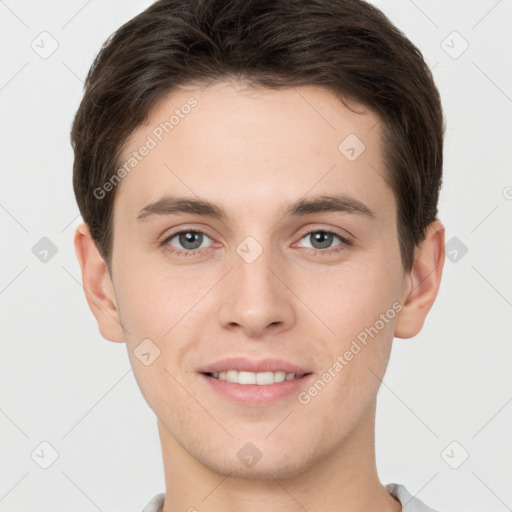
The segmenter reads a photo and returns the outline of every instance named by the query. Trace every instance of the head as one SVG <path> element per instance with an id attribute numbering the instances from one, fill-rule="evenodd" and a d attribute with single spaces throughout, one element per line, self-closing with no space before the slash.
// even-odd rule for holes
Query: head
<path id="1" fill-rule="evenodd" d="M 88 300 L 104 338 L 126 344 L 139 386 L 158 418 L 162 437 L 216 471 L 252 478 L 270 472 L 275 476 L 291 476 L 325 457 L 373 418 L 376 395 L 389 358 L 393 337 L 410 338 L 419 332 L 438 292 L 444 256 L 444 228 L 437 218 L 437 203 L 441 184 L 444 125 L 438 90 L 420 52 L 379 10 L 360 0 L 312 0 L 238 1 L 160 0 L 124 25 L 107 40 L 90 69 L 71 135 L 75 155 L 73 185 L 84 224 L 76 230 L 75 243 Z M 241 405 L 213 390 L 203 371 L 219 359 L 240 356 L 253 360 L 279 357 L 301 367 L 311 375 L 301 392 L 268 404 Z M 236 452 L 249 441 L 264 454 L 254 467 L 243 466 Z M 283 408 L 291 413 L 290 420 L 274 431 L 284 414 Z"/>

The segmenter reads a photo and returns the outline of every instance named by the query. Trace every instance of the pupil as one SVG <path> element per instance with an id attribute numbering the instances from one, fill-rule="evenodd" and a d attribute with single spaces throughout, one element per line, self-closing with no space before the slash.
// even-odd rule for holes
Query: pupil
<path id="1" fill-rule="evenodd" d="M 193 249 L 191 250 L 198 248 L 201 244 L 201 236 L 203 236 L 199 233 L 191 232 L 186 232 L 181 234 L 180 238 L 180 242 L 184 247 L 188 249 Z M 198 237 L 199 239 L 199 243 L 197 246 L 190 247 L 186 244 L 192 244 L 197 243 L 197 242 Z"/>
<path id="2" fill-rule="evenodd" d="M 313 236 L 314 240 L 320 243 L 321 248 L 329 247 L 329 246 L 332 241 L 332 235 L 324 232 L 317 232 L 313 234 Z M 323 243 L 322 239 L 324 239 Z"/>

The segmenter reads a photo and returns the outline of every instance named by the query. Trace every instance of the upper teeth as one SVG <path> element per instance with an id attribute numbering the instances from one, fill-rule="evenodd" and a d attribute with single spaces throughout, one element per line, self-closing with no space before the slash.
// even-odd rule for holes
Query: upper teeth
<path id="1" fill-rule="evenodd" d="M 242 384 L 251 384 L 266 385 L 293 379 L 297 377 L 295 373 L 288 373 L 281 371 L 271 372 L 273 371 L 253 373 L 255 372 L 229 370 L 216 373 L 213 373 L 213 377 L 230 382 Z"/>

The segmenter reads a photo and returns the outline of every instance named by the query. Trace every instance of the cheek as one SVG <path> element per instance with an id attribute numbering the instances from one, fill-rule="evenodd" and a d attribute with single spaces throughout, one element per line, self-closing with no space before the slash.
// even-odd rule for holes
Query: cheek
<path id="1" fill-rule="evenodd" d="M 363 262 L 353 262 L 331 268 L 329 275 L 315 277 L 315 287 L 304 287 L 300 296 L 317 315 L 326 327 L 318 324 L 324 333 L 322 346 L 319 350 L 326 369 L 331 368 L 330 374 L 336 375 L 331 388 L 333 400 L 340 405 L 354 404 L 362 397 L 371 397 L 378 387 L 380 382 L 377 376 L 382 376 L 390 356 L 396 315 L 401 306 L 398 301 L 400 297 L 399 290 L 397 268 L 384 259 L 375 257 Z"/>
<path id="2" fill-rule="evenodd" d="M 301 284 L 302 292 L 301 297 L 304 301 L 324 322 L 338 336 L 352 336 L 365 327 L 373 325 L 380 315 L 386 312 L 400 296 L 397 271 L 376 257 L 375 261 L 357 262 L 348 262 L 335 266 L 330 267 L 327 272 L 318 273 Z"/>
<path id="3" fill-rule="evenodd" d="M 317 310 L 318 315 L 331 331 L 324 329 L 326 335 L 322 337 L 321 347 L 317 349 L 324 364 L 316 382 L 302 397 L 301 404 L 311 404 L 309 410 L 325 410 L 342 411 L 331 418 L 330 428 L 338 432 L 350 427 L 346 418 L 360 418 L 375 397 L 390 356 L 396 315 L 400 305 L 394 298 L 393 277 L 376 272 L 371 274 L 354 268 L 342 276 L 332 275 L 328 286 L 323 288 L 324 293 L 317 293 L 314 298 L 310 295 L 310 307 Z"/>
<path id="4" fill-rule="evenodd" d="M 190 281 L 190 277 L 178 276 L 176 272 L 171 274 L 162 269 L 142 264 L 127 266 L 119 272 L 116 287 L 116 296 L 120 315 L 131 334 L 159 340 L 190 310 L 194 303 L 198 301 L 207 288 L 199 285 L 200 281 Z"/>

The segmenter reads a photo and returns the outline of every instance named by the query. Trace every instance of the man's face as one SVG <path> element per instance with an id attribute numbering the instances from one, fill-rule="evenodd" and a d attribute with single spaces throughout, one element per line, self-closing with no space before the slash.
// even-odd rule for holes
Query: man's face
<path id="1" fill-rule="evenodd" d="M 340 450 L 345 442 L 370 423 L 375 399 L 390 354 L 397 308 L 404 301 L 407 276 L 401 264 L 396 226 L 396 202 L 385 179 L 378 117 L 360 105 L 351 105 L 358 113 L 352 112 L 325 89 L 317 87 L 245 90 L 223 81 L 207 88 L 183 90 L 170 94 L 127 142 L 123 162 L 144 145 L 151 148 L 119 185 L 114 206 L 113 283 L 117 305 L 134 373 L 143 394 L 158 418 L 162 442 L 174 450 L 184 450 L 214 471 L 248 478 L 293 476 Z M 226 383 L 202 372 L 222 359 L 236 357 L 257 363 L 264 359 L 274 358 L 302 368 L 308 375 L 297 380 L 266 385 Z M 140 214 L 147 205 L 169 195 L 207 201 L 225 211 L 225 218 L 190 212 Z M 346 196 L 361 202 L 367 210 L 285 212 L 291 204 L 329 196 Z M 167 134 L 159 123 L 168 121 L 177 108 L 182 113 Z M 225 370 L 241 370 L 241 363 L 225 363 Z M 192 108 L 182 108 L 192 96 L 198 103 Z M 147 367 L 140 359 L 151 361 L 158 350 L 161 354 Z"/>

